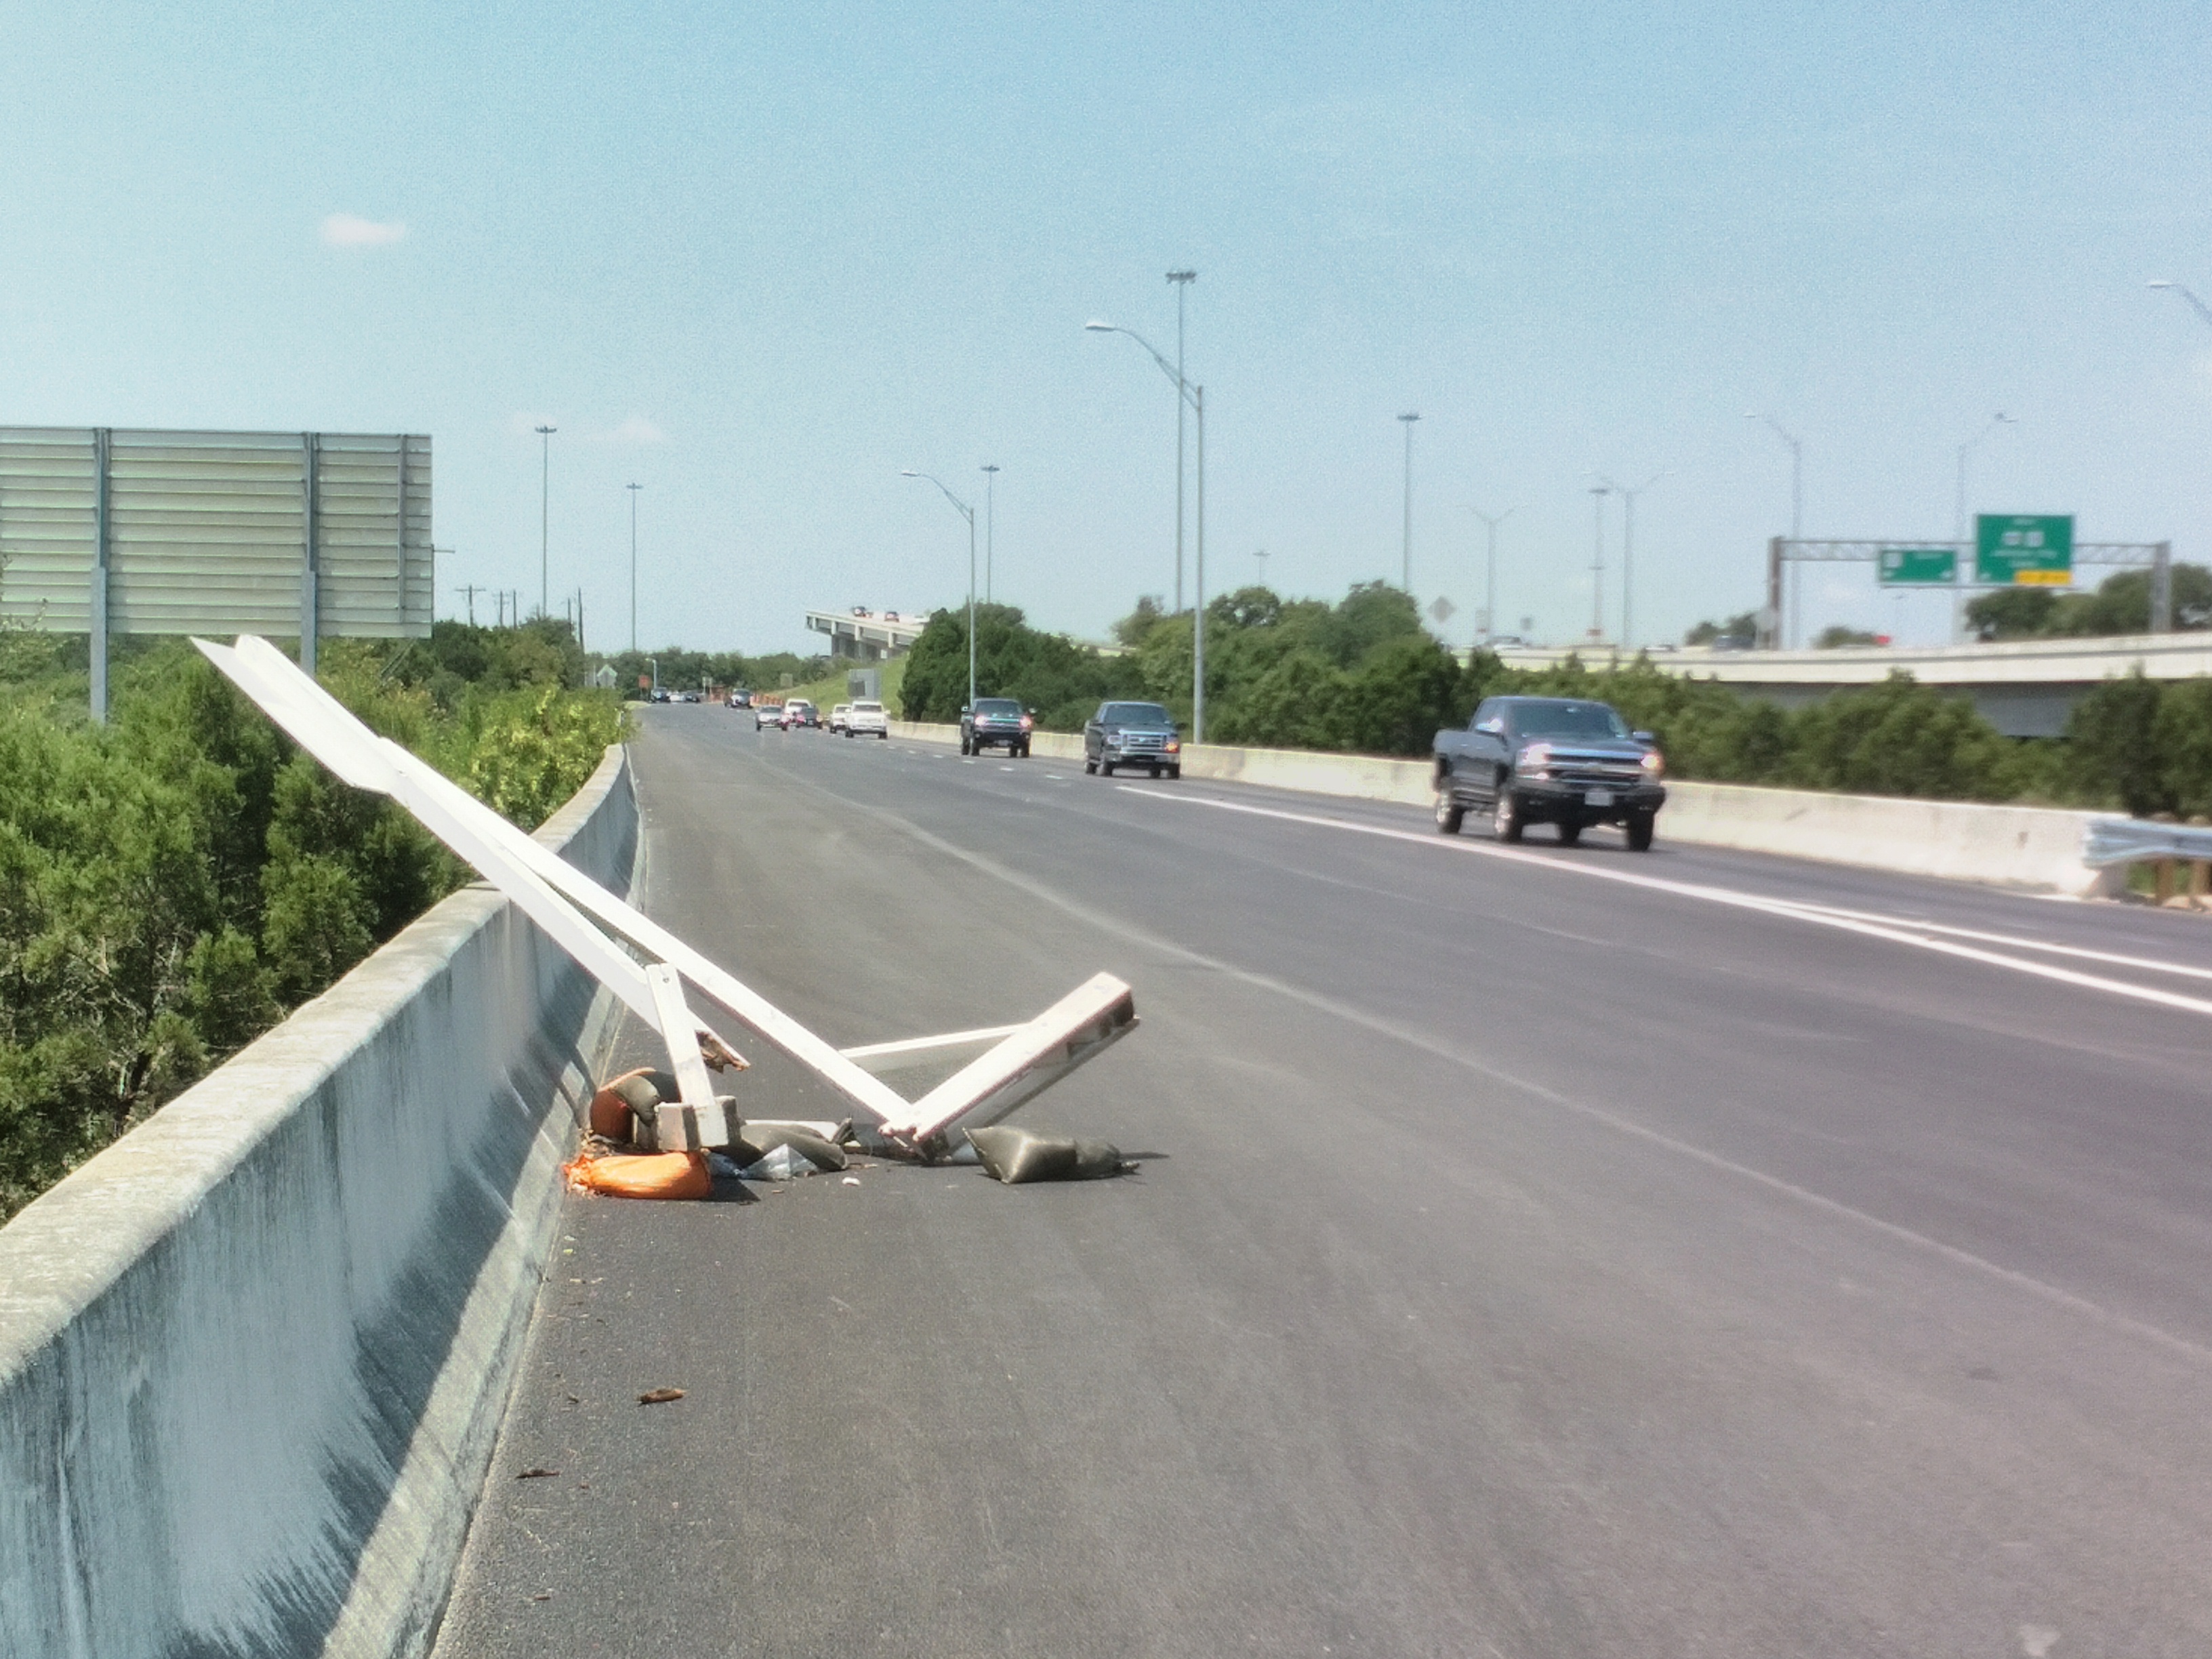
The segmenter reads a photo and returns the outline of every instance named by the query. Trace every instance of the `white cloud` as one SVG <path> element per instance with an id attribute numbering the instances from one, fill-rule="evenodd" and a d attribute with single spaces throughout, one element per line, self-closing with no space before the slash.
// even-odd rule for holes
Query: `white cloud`
<path id="1" fill-rule="evenodd" d="M 641 416 L 632 415 L 619 426 L 597 435 L 598 441 L 622 445 L 655 445 L 668 441 L 665 433 L 649 420 Z"/>
<path id="2" fill-rule="evenodd" d="M 408 227 L 402 222 L 377 222 L 354 214 L 340 212 L 329 215 L 321 222 L 320 236 L 325 245 L 336 247 L 366 247 L 388 246 L 404 239 Z"/>

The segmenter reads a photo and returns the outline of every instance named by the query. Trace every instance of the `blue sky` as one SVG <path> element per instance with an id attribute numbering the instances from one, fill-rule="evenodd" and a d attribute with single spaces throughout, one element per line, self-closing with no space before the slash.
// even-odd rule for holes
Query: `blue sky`
<path id="1" fill-rule="evenodd" d="M 653 6 L 64 7 L 0 0 L 0 422 L 426 431 L 434 436 L 442 611 L 461 582 L 538 591 L 538 422 L 552 422 L 552 589 L 584 588 L 593 644 L 628 642 L 628 481 L 641 492 L 641 643 L 803 649 L 808 605 L 938 606 L 965 592 L 965 526 L 910 465 L 981 495 L 980 464 L 997 463 L 996 591 L 1044 625 L 1087 636 L 1173 579 L 1174 390 L 1132 344 L 1081 328 L 1103 315 L 1173 348 L 1172 267 L 1192 266 L 1188 363 L 1208 396 L 1208 590 L 1266 576 L 1282 591 L 1329 595 L 1399 569 L 1403 410 L 1414 410 L 1414 588 L 1461 607 L 1443 631 L 1464 641 L 1481 601 L 1480 507 L 1521 507 L 1500 537 L 1500 623 L 1564 641 L 1589 625 L 1592 471 L 1633 482 L 1667 470 L 1638 509 L 1636 635 L 1648 641 L 1759 602 L 1765 538 L 1788 527 L 1789 452 L 1745 410 L 1763 410 L 1803 439 L 1809 533 L 1948 536 L 1958 446 L 2001 409 L 2016 418 L 1973 452 L 1974 508 L 2076 513 L 2083 539 L 2173 539 L 2178 556 L 2212 562 L 2212 331 L 2148 277 L 2212 288 L 2212 8 L 2060 6 Z M 1803 616 L 1939 636 L 1941 605 L 1881 599 L 1864 573 L 1827 571 L 1806 587 Z M 1617 628 L 1618 507 L 1605 531 Z"/>

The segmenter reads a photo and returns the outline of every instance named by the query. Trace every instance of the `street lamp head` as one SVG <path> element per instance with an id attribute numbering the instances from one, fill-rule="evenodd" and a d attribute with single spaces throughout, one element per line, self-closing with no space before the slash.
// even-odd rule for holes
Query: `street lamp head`
<path id="1" fill-rule="evenodd" d="M 2165 289 L 2172 288 L 2177 285 L 2169 279 L 2154 279 L 2148 282 L 2146 285 L 2150 289 Z"/>
<path id="2" fill-rule="evenodd" d="M 1418 422 L 1422 416 L 1417 412 L 1401 413 L 1397 417 L 1401 422 Z"/>
<path id="3" fill-rule="evenodd" d="M 909 478 L 921 477 L 915 469 L 902 469 L 900 476 Z"/>
<path id="4" fill-rule="evenodd" d="M 1086 322 L 1085 325 L 1085 331 L 1119 331 L 1117 326 L 1103 319 L 1094 319 Z"/>
<path id="5" fill-rule="evenodd" d="M 978 469 L 988 474 L 994 474 L 1002 469 L 995 464 L 983 464 Z"/>

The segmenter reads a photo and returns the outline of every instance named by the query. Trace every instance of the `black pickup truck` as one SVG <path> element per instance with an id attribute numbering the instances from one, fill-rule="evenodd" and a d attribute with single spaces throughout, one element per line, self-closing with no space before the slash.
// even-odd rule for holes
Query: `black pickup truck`
<path id="1" fill-rule="evenodd" d="M 1665 801 L 1662 759 L 1650 732 L 1632 732 L 1610 705 L 1586 700 L 1500 696 L 1479 705 L 1467 731 L 1441 730 L 1435 738 L 1436 823 L 1441 833 L 1456 834 L 1468 810 L 1488 812 L 1498 839 L 1517 842 L 1530 823 L 1553 823 L 1562 842 L 1572 846 L 1589 824 L 1620 824 L 1633 851 L 1650 848 L 1656 814 Z"/>

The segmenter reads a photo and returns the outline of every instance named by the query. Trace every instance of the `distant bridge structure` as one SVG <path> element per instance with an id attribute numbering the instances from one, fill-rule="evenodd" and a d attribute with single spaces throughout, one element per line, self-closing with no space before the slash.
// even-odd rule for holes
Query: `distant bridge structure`
<path id="1" fill-rule="evenodd" d="M 1875 684 L 1901 669 L 1925 685 L 1966 695 L 2001 733 L 2018 738 L 2062 735 L 2071 708 L 2100 684 L 2139 670 L 2149 679 L 2184 679 L 2212 675 L 2212 630 L 2120 636 L 2054 638 L 1929 647 L 1880 647 L 1798 650 L 1656 649 L 1648 652 L 1649 664 L 1660 672 L 1728 685 L 1746 695 L 1796 708 L 1846 689 Z M 1558 666 L 1571 656 L 1593 670 L 1628 665 L 1639 654 L 1607 645 L 1571 647 L 1506 647 L 1496 653 L 1510 668 L 1538 670 Z"/>

